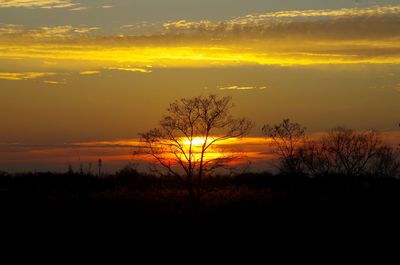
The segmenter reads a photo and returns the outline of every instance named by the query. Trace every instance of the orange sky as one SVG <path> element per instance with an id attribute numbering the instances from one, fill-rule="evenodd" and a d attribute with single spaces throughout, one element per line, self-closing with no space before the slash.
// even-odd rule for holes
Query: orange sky
<path id="1" fill-rule="evenodd" d="M 63 172 L 67 170 L 68 165 L 72 165 L 75 170 L 78 170 L 81 163 L 86 171 L 90 169 L 95 172 L 98 159 L 102 159 L 105 168 L 108 172 L 112 172 L 121 168 L 129 163 L 136 164 L 140 170 L 149 170 L 149 164 L 154 160 L 141 152 L 142 144 L 137 140 L 118 140 L 116 141 L 84 142 L 49 146 L 30 146 L 18 144 L 0 144 L 0 168 L 14 172 L 24 171 L 24 169 L 38 171 L 54 170 Z M 218 144 L 212 151 L 211 156 L 218 156 L 218 150 L 220 150 L 241 156 L 240 160 L 236 161 L 236 164 L 250 164 L 249 170 L 256 171 L 269 170 L 273 169 L 273 163 L 274 155 L 269 151 L 268 140 L 262 137 L 246 137 L 242 139 L 235 139 Z M 400 143 L 400 131 L 395 132 L 385 132 L 381 134 L 383 138 L 388 144 L 397 145 Z"/>

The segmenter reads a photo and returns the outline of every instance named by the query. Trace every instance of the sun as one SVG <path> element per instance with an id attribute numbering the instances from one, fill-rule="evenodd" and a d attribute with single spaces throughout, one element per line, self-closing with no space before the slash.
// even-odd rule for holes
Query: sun
<path id="1" fill-rule="evenodd" d="M 184 139 L 183 141 L 183 145 L 185 146 L 189 146 L 192 145 L 192 147 L 199 147 L 203 146 L 206 140 L 204 137 L 194 137 L 192 140 L 188 139 Z"/>

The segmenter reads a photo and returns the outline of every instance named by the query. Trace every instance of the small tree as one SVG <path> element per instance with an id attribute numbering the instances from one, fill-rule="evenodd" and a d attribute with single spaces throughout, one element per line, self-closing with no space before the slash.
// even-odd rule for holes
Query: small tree
<path id="1" fill-rule="evenodd" d="M 371 172 L 374 176 L 381 177 L 397 177 L 400 172 L 400 162 L 399 157 L 400 155 L 398 150 L 392 146 L 388 145 L 383 145 L 377 150 L 376 155 L 373 160 L 371 164 Z"/>
<path id="2" fill-rule="evenodd" d="M 299 158 L 299 148 L 300 144 L 304 141 L 305 137 L 305 128 L 298 123 L 292 122 L 288 119 L 284 119 L 282 123 L 273 125 L 265 125 L 262 129 L 265 136 L 270 140 L 271 151 L 278 155 L 280 160 L 280 164 L 279 168 L 282 173 L 292 174 L 296 174 L 302 172 L 301 167 L 301 162 Z"/>
<path id="3" fill-rule="evenodd" d="M 205 97 L 201 96 L 187 99 L 183 98 L 172 103 L 167 110 L 167 115 L 163 117 L 158 128 L 153 129 L 146 133 L 142 133 L 141 137 L 147 151 L 155 160 L 158 166 L 157 172 L 171 175 L 183 181 L 186 185 L 190 198 L 196 201 L 203 195 L 202 182 L 204 177 L 211 174 L 219 168 L 225 168 L 232 160 L 237 159 L 237 157 L 221 150 L 216 151 L 214 147 L 220 142 L 235 138 L 240 138 L 246 135 L 252 127 L 252 123 L 248 120 L 243 118 L 239 119 L 233 118 L 230 113 L 233 106 L 230 97 L 219 97 L 215 95 L 210 95 Z"/>
<path id="4" fill-rule="evenodd" d="M 378 150 L 382 143 L 382 142 L 378 133 L 374 131 L 352 131 L 354 130 L 339 127 L 330 131 L 327 136 L 323 137 L 322 140 L 328 151 L 336 169 L 337 173 L 355 176 L 367 173 L 369 164 L 376 155 Z"/>
<path id="5" fill-rule="evenodd" d="M 379 134 L 374 131 L 356 131 L 349 129 L 339 127 L 331 130 L 326 135 L 314 140 L 308 140 L 302 147 L 300 151 L 300 157 L 306 169 L 313 175 L 343 174 L 350 176 L 356 176 L 370 174 L 386 175 L 395 172 L 396 166 L 396 162 L 395 153 L 392 147 L 385 145 L 382 141 Z"/>
<path id="6" fill-rule="evenodd" d="M 304 143 L 301 147 L 299 151 L 299 155 L 304 168 L 305 172 L 312 176 L 325 176 L 331 174 L 334 169 L 334 165 L 331 154 L 330 155 L 326 141 L 322 141 L 321 139 L 306 139 Z"/>

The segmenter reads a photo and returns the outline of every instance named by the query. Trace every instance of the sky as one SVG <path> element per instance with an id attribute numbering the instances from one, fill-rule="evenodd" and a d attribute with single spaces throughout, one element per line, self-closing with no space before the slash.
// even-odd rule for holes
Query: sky
<path id="1" fill-rule="evenodd" d="M 120 141 L 139 138 L 137 134 L 156 126 L 169 104 L 176 99 L 212 93 L 232 97 L 235 107 L 232 114 L 250 118 L 256 124 L 249 137 L 260 137 L 262 124 L 278 122 L 287 117 L 306 126 L 309 133 L 316 133 L 338 126 L 344 126 L 358 130 L 373 129 L 390 134 L 397 133 L 400 114 L 400 1 L 338 0 L 334 1 L 318 0 L 108 0 L 0 0 L 0 171 L 64 169 L 68 163 L 93 162 L 100 156 L 119 166 L 130 159 L 131 145 L 114 145 Z M 93 143 L 110 143 L 94 147 Z M 261 152 L 262 145 L 253 152 Z"/>

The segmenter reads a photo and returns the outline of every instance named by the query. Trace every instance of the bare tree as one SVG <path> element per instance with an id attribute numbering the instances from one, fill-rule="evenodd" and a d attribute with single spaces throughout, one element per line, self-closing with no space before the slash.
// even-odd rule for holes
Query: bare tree
<path id="1" fill-rule="evenodd" d="M 387 145 L 382 145 L 377 151 L 376 155 L 373 160 L 371 164 L 371 172 L 374 176 L 383 177 L 397 177 L 400 172 L 400 163 L 399 156 L 400 158 L 399 150 L 396 150 L 393 146 Z"/>
<path id="2" fill-rule="evenodd" d="M 219 97 L 215 95 L 210 95 L 205 97 L 201 96 L 187 99 L 183 98 L 172 103 L 167 110 L 167 115 L 163 117 L 158 128 L 153 129 L 146 133 L 142 133 L 141 137 L 146 147 L 147 153 L 151 155 L 155 160 L 158 167 L 158 173 L 162 172 L 175 177 L 183 181 L 186 185 L 190 198 L 197 201 L 202 195 L 202 182 L 204 177 L 216 171 L 217 169 L 226 167 L 228 163 L 237 158 L 236 156 L 222 150 L 215 151 L 216 145 L 220 142 L 235 138 L 240 138 L 246 135 L 252 127 L 252 123 L 248 120 L 243 118 L 239 119 L 233 118 L 230 113 L 233 106 L 230 97 Z"/>
<path id="3" fill-rule="evenodd" d="M 391 147 L 384 144 L 379 134 L 374 131 L 356 131 L 340 127 L 331 130 L 325 135 L 315 140 L 307 140 L 300 150 L 300 155 L 302 162 L 311 175 L 343 174 L 351 176 L 357 176 L 365 174 L 391 174 L 395 172 L 396 165 L 395 150 Z"/>
<path id="4" fill-rule="evenodd" d="M 378 133 L 374 131 L 356 131 L 349 129 L 339 127 L 330 131 L 327 136 L 322 138 L 322 142 L 326 146 L 337 172 L 335 173 L 346 174 L 352 176 L 364 174 L 368 171 L 369 164 L 376 155 L 379 148 L 381 146 L 382 142 Z"/>
<path id="5" fill-rule="evenodd" d="M 292 122 L 288 119 L 284 119 L 282 123 L 273 125 L 265 125 L 262 129 L 264 134 L 270 141 L 270 145 L 273 152 L 279 156 L 280 162 L 280 169 L 282 173 L 296 174 L 302 171 L 301 168 L 301 162 L 299 158 L 299 147 L 305 139 L 305 128 L 298 123 Z"/>
<path id="6" fill-rule="evenodd" d="M 316 176 L 327 175 L 331 173 L 334 168 L 333 162 L 329 151 L 325 141 L 321 141 L 321 139 L 306 139 L 304 143 L 299 150 L 299 156 L 304 167 L 305 172 L 312 176 Z"/>

